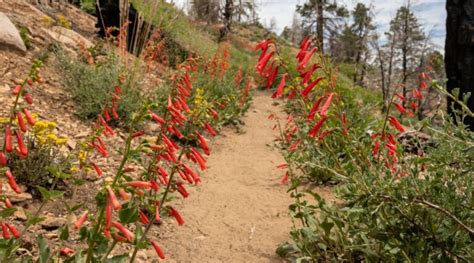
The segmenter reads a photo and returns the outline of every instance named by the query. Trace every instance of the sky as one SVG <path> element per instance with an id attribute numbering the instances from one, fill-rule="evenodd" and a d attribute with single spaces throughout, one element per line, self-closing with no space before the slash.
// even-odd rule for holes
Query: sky
<path id="1" fill-rule="evenodd" d="M 413 11 L 418 18 L 420 23 L 424 28 L 426 34 L 431 33 L 432 43 L 438 48 L 442 49 L 444 46 L 446 13 L 445 8 L 445 4 L 446 0 L 411 0 Z M 291 25 L 297 4 L 303 4 L 306 0 L 255 0 L 258 6 L 258 13 L 262 23 L 267 26 L 272 18 L 274 18 L 276 25 L 275 31 L 280 34 L 284 27 Z M 406 2 L 406 0 L 335 0 L 339 3 L 344 3 L 350 10 L 359 2 L 374 6 L 375 23 L 378 31 L 381 35 L 388 30 L 390 20 L 394 17 L 398 8 Z M 191 0 L 173 0 L 179 7 Z"/>

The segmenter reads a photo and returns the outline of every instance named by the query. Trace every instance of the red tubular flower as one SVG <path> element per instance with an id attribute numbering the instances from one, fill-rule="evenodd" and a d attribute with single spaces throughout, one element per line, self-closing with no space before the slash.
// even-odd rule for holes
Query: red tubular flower
<path id="1" fill-rule="evenodd" d="M 321 114 L 322 116 L 326 116 L 326 112 L 329 107 L 331 103 L 332 98 L 334 93 L 330 93 L 330 94 L 327 99 L 323 105 L 321 109 Z"/>
<path id="2" fill-rule="evenodd" d="M 318 140 L 322 140 L 333 131 L 331 130 L 327 130 L 323 131 L 318 137 Z"/>
<path id="3" fill-rule="evenodd" d="M 8 182 L 13 191 L 15 191 L 17 193 L 21 193 L 21 190 L 17 184 L 10 170 L 6 170 L 5 173 L 6 178 L 7 176 Z"/>
<path id="4" fill-rule="evenodd" d="M 314 104 L 311 109 L 307 117 L 308 120 L 314 120 L 314 117 L 319 108 L 320 103 L 321 105 L 322 99 L 324 97 L 320 97 Z"/>
<path id="5" fill-rule="evenodd" d="M 170 215 L 174 217 L 178 223 L 180 225 L 184 225 L 185 223 L 181 216 L 174 208 L 170 207 L 169 209 L 170 209 L 169 211 Z"/>
<path id="6" fill-rule="evenodd" d="M 5 129 L 5 140 L 4 145 L 6 152 L 11 152 L 13 151 L 12 136 L 11 129 L 8 125 Z"/>
<path id="7" fill-rule="evenodd" d="M 6 198 L 4 202 L 5 202 L 6 209 L 7 208 L 12 208 L 13 207 L 11 202 L 9 198 Z"/>
<path id="8" fill-rule="evenodd" d="M 73 249 L 66 247 L 62 248 L 60 250 L 60 255 L 64 256 L 68 256 L 73 254 L 76 252 Z"/>
<path id="9" fill-rule="evenodd" d="M 301 93 L 301 95 L 306 97 L 313 88 L 323 79 L 325 78 L 322 77 L 320 77 L 318 78 L 307 86 Z"/>
<path id="10" fill-rule="evenodd" d="M 7 224 L 8 227 L 10 231 L 15 238 L 20 238 L 20 232 L 17 230 L 13 224 Z"/>
<path id="11" fill-rule="evenodd" d="M 121 234 L 114 234 L 116 233 L 112 234 L 112 238 L 118 242 L 127 242 L 127 238 Z"/>
<path id="12" fill-rule="evenodd" d="M 200 177 L 199 176 L 195 171 L 185 164 L 183 164 L 183 166 L 185 170 L 186 174 L 191 176 L 193 180 L 196 184 L 201 181 Z"/>
<path id="13" fill-rule="evenodd" d="M 282 95 L 285 84 L 286 78 L 288 74 L 289 73 L 285 73 L 283 76 L 279 85 L 276 92 L 272 95 L 272 98 L 280 98 Z"/>
<path id="14" fill-rule="evenodd" d="M 327 118 L 328 117 L 324 115 L 309 132 L 308 135 L 308 137 L 312 138 L 316 136 L 319 131 L 326 120 Z"/>
<path id="15" fill-rule="evenodd" d="M 119 118 L 119 117 L 118 113 L 117 113 L 115 108 L 112 108 L 111 111 L 112 115 L 115 120 L 118 120 Z"/>
<path id="16" fill-rule="evenodd" d="M 372 150 L 372 154 L 374 157 L 378 155 L 380 147 L 380 142 L 378 141 L 377 140 L 374 144 L 374 146 Z"/>
<path id="17" fill-rule="evenodd" d="M 104 174 L 103 173 L 99 166 L 95 163 L 91 163 L 91 164 L 99 177 L 100 177 Z"/>
<path id="18" fill-rule="evenodd" d="M 417 102 L 411 102 L 411 106 L 414 112 L 415 111 L 416 111 L 418 107 L 419 106 L 415 103 Z"/>
<path id="19" fill-rule="evenodd" d="M 216 136 L 217 134 L 215 130 L 206 122 L 204 122 L 204 127 L 212 136 Z"/>
<path id="20" fill-rule="evenodd" d="M 112 225 L 116 228 L 124 235 L 127 240 L 131 242 L 133 241 L 135 237 L 133 233 L 118 222 L 114 221 L 113 223 L 112 221 Z"/>
<path id="21" fill-rule="evenodd" d="M 149 111 L 149 113 L 152 119 L 158 123 L 163 124 L 165 124 L 165 120 L 164 119 L 160 117 L 156 114 L 151 111 Z"/>
<path id="22" fill-rule="evenodd" d="M 7 165 L 7 159 L 5 154 L 6 153 L 0 152 L 0 167 L 3 167 Z"/>
<path id="23" fill-rule="evenodd" d="M 420 91 L 419 89 L 413 89 L 413 94 L 414 98 L 419 99 L 419 100 L 423 99 L 423 95 Z"/>
<path id="24" fill-rule="evenodd" d="M 400 100 L 404 102 L 405 100 L 406 102 L 406 98 L 402 95 L 398 93 L 397 93 L 394 95 L 400 99 Z"/>
<path id="25" fill-rule="evenodd" d="M 112 204 L 109 197 L 106 202 L 105 211 L 105 229 L 109 230 L 111 226 L 112 222 L 112 217 L 113 209 Z"/>
<path id="26" fill-rule="evenodd" d="M 130 194 L 127 193 L 124 189 L 120 188 L 119 189 L 119 194 L 123 200 L 129 200 L 130 198 Z"/>
<path id="27" fill-rule="evenodd" d="M 161 259 L 165 259 L 165 255 L 163 251 L 155 241 L 150 241 L 152 245 L 153 246 L 155 251 L 157 254 Z"/>
<path id="28" fill-rule="evenodd" d="M 427 85 L 425 81 L 421 81 L 419 85 L 419 88 L 422 89 L 427 89 Z"/>
<path id="29" fill-rule="evenodd" d="M 18 151 L 21 155 L 26 156 L 28 155 L 28 150 L 22 139 L 21 134 L 18 130 L 15 134 L 16 136 L 18 147 Z"/>
<path id="30" fill-rule="evenodd" d="M 131 136 L 132 138 L 136 138 L 144 135 L 145 133 L 145 131 L 143 130 L 139 130 L 141 131 L 138 131 L 132 134 Z"/>
<path id="31" fill-rule="evenodd" d="M 18 95 L 20 92 L 22 88 L 22 86 L 20 85 L 16 85 L 12 90 L 12 95 Z"/>
<path id="32" fill-rule="evenodd" d="M 300 71 L 305 69 L 307 63 L 316 51 L 317 49 L 315 46 L 311 51 L 307 52 L 303 59 L 301 61 L 299 65 L 298 66 L 298 70 Z"/>
<path id="33" fill-rule="evenodd" d="M 201 170 L 203 171 L 206 170 L 206 162 L 202 155 L 195 149 L 193 148 L 191 148 L 191 152 L 195 159 L 199 165 Z"/>
<path id="34" fill-rule="evenodd" d="M 175 126 L 171 126 L 171 129 L 174 135 L 175 134 L 179 139 L 183 139 L 184 137 L 184 136 Z"/>
<path id="35" fill-rule="evenodd" d="M 272 86 L 275 79 L 278 73 L 279 68 L 280 67 L 276 66 L 270 75 L 267 80 L 267 88 L 270 88 Z"/>
<path id="36" fill-rule="evenodd" d="M 151 185 L 150 182 L 140 181 L 128 181 L 130 182 L 126 182 L 125 184 L 131 187 L 143 189 L 147 189 L 147 190 L 151 189 Z"/>
<path id="37" fill-rule="evenodd" d="M 256 45 L 255 49 L 257 50 L 259 49 L 264 50 L 268 48 L 269 44 L 273 42 L 271 39 L 265 39 L 267 40 L 263 40 Z"/>
<path id="38" fill-rule="evenodd" d="M 88 211 L 85 211 L 81 216 L 74 224 L 74 225 L 76 229 L 80 229 L 82 225 L 85 221 L 87 219 Z"/>
<path id="39" fill-rule="evenodd" d="M 397 103 L 393 103 L 396 108 L 400 113 L 405 114 L 406 112 L 406 110 L 401 104 Z"/>
<path id="40" fill-rule="evenodd" d="M 10 233 L 8 232 L 8 228 L 6 224 L 2 222 L 1 224 L 3 239 L 9 239 L 10 237 Z"/>
<path id="41" fill-rule="evenodd" d="M 167 172 L 163 167 L 159 166 L 158 165 L 158 169 L 157 167 L 159 173 L 164 177 L 166 177 L 164 178 L 168 177 L 168 173 Z"/>
<path id="42" fill-rule="evenodd" d="M 149 220 L 147 216 L 140 210 L 138 211 L 140 220 L 143 225 L 145 225 L 149 224 Z"/>
<path id="43" fill-rule="evenodd" d="M 213 114 L 214 119 L 217 120 L 219 119 L 219 115 L 218 112 L 212 109 L 209 109 L 209 111 L 211 114 L 212 116 Z"/>
<path id="44" fill-rule="evenodd" d="M 288 170 L 283 177 L 280 182 L 281 184 L 285 184 L 287 183 L 289 178 L 289 175 Z"/>
<path id="45" fill-rule="evenodd" d="M 198 137 L 200 146 L 203 150 L 206 155 L 210 155 L 210 151 L 208 146 L 207 143 L 202 135 L 198 132 L 196 132 L 196 133 Z"/>
<path id="46" fill-rule="evenodd" d="M 151 186 L 151 190 L 152 189 L 155 191 L 159 191 L 160 187 L 157 182 L 153 179 L 150 179 L 149 181 Z"/>
<path id="47" fill-rule="evenodd" d="M 310 39 L 310 35 L 307 35 L 302 41 L 300 44 L 300 49 L 304 47 L 309 40 Z"/>
<path id="48" fill-rule="evenodd" d="M 268 62 L 271 57 L 275 52 L 273 51 L 271 51 L 265 55 L 257 64 L 256 69 L 257 69 L 257 73 L 261 74 L 263 71 Z"/>
<path id="49" fill-rule="evenodd" d="M 121 208 L 121 204 L 118 200 L 114 192 L 111 188 L 112 187 L 108 186 L 106 188 L 108 192 L 110 201 L 114 209 L 115 210 L 119 210 Z"/>
<path id="50" fill-rule="evenodd" d="M 182 198 L 186 198 L 190 195 L 189 194 L 185 188 L 182 183 L 178 183 L 177 185 L 177 189 L 179 193 L 184 197 Z"/>
<path id="51" fill-rule="evenodd" d="M 291 145 L 290 144 L 289 151 L 292 152 L 296 151 L 301 144 L 302 142 L 302 140 L 298 140 L 298 141 L 294 143 Z"/>
<path id="52" fill-rule="evenodd" d="M 16 115 L 18 124 L 22 132 L 27 132 L 27 128 L 25 123 L 23 117 L 20 112 L 17 112 Z"/>
<path id="53" fill-rule="evenodd" d="M 103 114 L 106 122 L 109 122 L 111 119 L 110 114 L 110 110 L 106 107 L 105 109 L 104 107 Z"/>
<path id="54" fill-rule="evenodd" d="M 25 108 L 23 110 L 24 113 L 28 123 L 32 126 L 35 124 L 35 121 L 33 117 L 29 111 Z"/>
<path id="55" fill-rule="evenodd" d="M 390 124 L 399 131 L 402 132 L 406 131 L 405 130 L 404 128 L 396 118 L 392 116 L 389 116 L 388 121 L 389 119 Z"/>
<path id="56" fill-rule="evenodd" d="M 23 98 L 28 104 L 32 105 L 33 103 L 33 101 L 29 93 L 25 93 L 23 96 Z"/>

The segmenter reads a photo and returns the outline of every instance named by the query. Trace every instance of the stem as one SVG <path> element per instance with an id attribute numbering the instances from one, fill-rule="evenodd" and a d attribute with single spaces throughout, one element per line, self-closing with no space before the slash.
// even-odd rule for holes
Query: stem
<path id="1" fill-rule="evenodd" d="M 117 240 L 114 239 L 112 244 L 110 248 L 108 250 L 106 254 L 101 258 L 101 262 L 104 262 L 107 258 L 108 256 L 112 251 L 117 243 Z"/>

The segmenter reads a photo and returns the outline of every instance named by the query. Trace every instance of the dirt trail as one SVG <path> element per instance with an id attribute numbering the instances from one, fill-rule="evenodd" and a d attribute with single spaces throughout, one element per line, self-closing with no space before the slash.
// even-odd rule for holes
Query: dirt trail
<path id="1" fill-rule="evenodd" d="M 211 155 L 208 161 L 209 169 L 202 175 L 203 181 L 201 185 L 191 190 L 191 195 L 181 204 L 180 211 L 186 222 L 185 226 L 177 227 L 175 222 L 165 223 L 164 227 L 172 231 L 166 231 L 161 241 L 171 262 L 283 262 L 275 253 L 276 245 L 288 239 L 291 222 L 287 214 L 290 199 L 286 193 L 287 186 L 279 184 L 283 171 L 274 167 L 283 162 L 281 154 L 269 146 L 275 138 L 276 132 L 272 131 L 273 121 L 266 119 L 270 113 L 285 116 L 280 107 L 273 106 L 270 92 L 256 92 L 253 104 L 245 118 L 244 134 L 240 134 L 227 130 L 212 144 Z"/>

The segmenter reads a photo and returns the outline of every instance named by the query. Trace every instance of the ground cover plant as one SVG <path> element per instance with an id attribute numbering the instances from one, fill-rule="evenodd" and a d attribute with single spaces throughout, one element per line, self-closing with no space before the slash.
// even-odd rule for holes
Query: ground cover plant
<path id="1" fill-rule="evenodd" d="M 288 191 L 295 202 L 288 208 L 295 224 L 290 233 L 292 241 L 278 246 L 277 253 L 283 257 L 304 262 L 392 262 L 397 261 L 420 262 L 468 262 L 474 260 L 473 233 L 474 216 L 472 202 L 474 166 L 474 134 L 461 125 L 456 127 L 453 119 L 440 110 L 433 118 L 441 118 L 441 125 L 433 125 L 430 118 L 420 121 L 415 119 L 417 107 L 423 99 L 422 92 L 430 81 L 429 70 L 419 76 L 419 85 L 409 97 L 403 97 L 397 89 L 390 97 L 390 103 L 385 113 L 373 114 L 373 107 L 366 107 L 366 94 L 340 82 L 337 70 L 326 57 L 319 54 L 311 36 L 307 36 L 302 42 L 297 57 L 296 71 L 287 71 L 291 63 L 279 56 L 278 47 L 271 39 L 263 41 L 256 46 L 262 52 L 256 68 L 264 86 L 276 85 L 275 98 L 288 97 L 288 120 L 278 120 L 278 127 L 281 131 L 280 146 L 286 162 L 278 166 L 287 170 L 281 182 L 289 185 Z M 321 184 L 336 183 L 337 202 L 329 204 L 315 192 L 311 190 L 314 183 Z M 465 107 L 456 115 L 459 119 L 474 114 Z M 407 110 L 401 103 L 414 106 Z"/>

